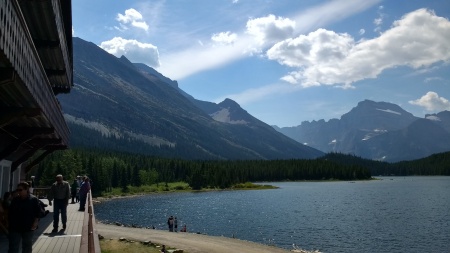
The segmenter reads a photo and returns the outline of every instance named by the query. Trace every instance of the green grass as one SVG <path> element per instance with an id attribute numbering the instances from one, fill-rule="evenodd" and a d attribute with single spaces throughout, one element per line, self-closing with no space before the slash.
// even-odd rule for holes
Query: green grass
<path id="1" fill-rule="evenodd" d="M 256 184 L 249 182 L 247 182 L 242 184 L 237 184 L 232 187 L 231 189 L 237 189 L 241 190 L 250 189 L 275 189 L 279 188 L 271 185 L 264 185 Z"/>
<path id="2" fill-rule="evenodd" d="M 153 193 L 175 192 L 186 191 L 192 191 L 191 187 L 187 183 L 183 182 L 175 182 L 171 183 L 162 183 L 150 185 L 145 185 L 137 187 L 133 186 L 128 186 L 126 190 L 119 188 L 112 188 L 111 190 L 102 192 L 100 197 L 107 198 L 126 196 L 137 195 L 141 195 Z M 271 185 L 264 185 L 256 184 L 249 182 L 245 182 L 247 183 L 237 184 L 227 189 L 219 189 L 222 190 L 249 190 L 270 189 L 274 189 L 279 188 Z M 218 189 L 205 188 L 199 191 L 213 191 Z"/>
<path id="3" fill-rule="evenodd" d="M 187 183 L 183 182 L 175 182 L 167 184 L 163 183 L 149 185 L 145 185 L 137 187 L 133 186 L 128 186 L 126 190 L 119 188 L 113 188 L 109 191 L 105 191 L 101 193 L 101 196 L 106 198 L 110 197 L 121 196 L 137 195 L 141 194 L 158 193 L 164 192 L 185 191 L 190 191 L 191 189 Z"/>

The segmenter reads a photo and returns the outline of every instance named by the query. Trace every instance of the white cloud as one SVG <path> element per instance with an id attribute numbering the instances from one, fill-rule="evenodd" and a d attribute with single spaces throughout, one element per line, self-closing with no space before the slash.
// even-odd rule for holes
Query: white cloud
<path id="1" fill-rule="evenodd" d="M 248 20 L 246 30 L 236 34 L 239 39 L 230 46 L 221 45 L 213 47 L 208 47 L 205 42 L 202 47 L 198 46 L 198 38 L 193 39 L 194 43 L 187 47 L 177 51 L 173 51 L 161 55 L 162 66 L 157 70 L 170 78 L 178 80 L 190 75 L 206 70 L 215 68 L 250 55 L 255 52 L 262 52 L 277 42 L 296 34 L 307 31 L 315 27 L 324 26 L 328 24 L 365 10 L 380 2 L 380 0 L 368 0 L 364 1 L 356 0 L 347 0 L 345 1 L 332 1 L 301 11 L 291 18 L 276 17 L 273 15 Z"/>
<path id="2" fill-rule="evenodd" d="M 446 99 L 443 97 L 439 97 L 439 95 L 435 92 L 430 91 L 420 98 L 416 100 L 409 101 L 410 104 L 417 105 L 423 107 L 428 111 L 435 111 L 433 112 L 439 111 L 450 110 L 450 101 Z"/>
<path id="3" fill-rule="evenodd" d="M 159 67 L 159 55 L 157 47 L 153 45 L 148 43 L 144 43 L 134 40 L 130 40 L 124 39 L 120 37 L 115 37 L 109 41 L 105 41 L 100 44 L 100 47 L 109 53 L 119 57 L 123 55 L 128 58 L 131 62 L 138 63 L 143 63 L 149 66 L 154 67 Z"/>
<path id="4" fill-rule="evenodd" d="M 381 17 L 380 18 L 376 18 L 373 22 L 376 26 L 378 26 L 382 24 L 383 20 Z"/>
<path id="5" fill-rule="evenodd" d="M 117 30 L 124 30 L 128 29 L 128 23 L 137 28 L 144 29 L 142 30 L 148 31 L 149 27 L 145 21 L 143 21 L 143 17 L 140 12 L 132 8 L 125 11 L 125 15 L 120 14 L 120 13 L 117 15 L 116 20 L 120 22 L 121 27 L 122 28 Z"/>
<path id="6" fill-rule="evenodd" d="M 426 83 L 440 81 L 444 81 L 444 79 L 440 77 L 427 77 L 429 78 L 425 78 L 424 82 Z"/>
<path id="7" fill-rule="evenodd" d="M 361 35 L 365 34 L 365 29 L 360 29 L 359 31 L 359 35 Z"/>
<path id="8" fill-rule="evenodd" d="M 229 98 L 235 101 L 241 105 L 248 104 L 262 99 L 268 97 L 272 97 L 277 94 L 286 94 L 303 88 L 299 86 L 295 86 L 287 84 L 283 84 L 277 83 L 256 88 L 252 88 L 241 92 L 240 93 L 230 94 L 214 99 L 214 102 L 219 103 L 223 101 L 224 99 Z"/>
<path id="9" fill-rule="evenodd" d="M 170 54 L 162 55 L 161 60 L 162 64 L 157 70 L 164 75 L 172 79 L 176 80 L 204 70 L 216 68 L 240 58 L 243 57 L 248 46 L 248 39 L 244 38 L 241 38 L 231 45 L 233 46 L 223 44 L 211 45 L 196 43 L 188 49 Z"/>
<path id="10" fill-rule="evenodd" d="M 297 68 L 298 69 L 282 79 L 299 82 L 304 86 L 321 85 L 343 85 L 348 88 L 354 82 L 369 78 L 375 78 L 384 70 L 400 66 L 407 66 L 417 69 L 428 67 L 435 63 L 443 61 L 450 61 L 450 45 L 448 41 L 450 37 L 450 23 L 447 19 L 436 16 L 434 12 L 424 9 L 419 9 L 404 16 L 401 20 L 395 21 L 392 27 L 376 38 L 357 42 L 348 34 L 340 34 L 323 29 L 280 42 L 266 52 L 269 59 L 276 60 L 281 64 Z"/>
<path id="11" fill-rule="evenodd" d="M 236 41 L 237 37 L 237 35 L 236 33 L 232 33 L 229 31 L 225 32 L 223 32 L 214 34 L 212 35 L 211 40 L 217 43 L 222 44 L 232 44 Z"/>
<path id="12" fill-rule="evenodd" d="M 383 20 L 385 16 L 385 14 L 381 12 L 384 8 L 384 6 L 379 6 L 378 9 L 378 16 L 379 14 L 378 18 L 374 19 L 373 23 L 374 23 L 376 27 L 375 27 L 374 31 L 377 32 L 381 32 L 381 25 L 383 24 Z"/>
<path id="13" fill-rule="evenodd" d="M 291 20 L 288 18 L 276 17 L 273 15 L 267 15 L 269 16 L 258 18 L 248 20 L 246 27 L 247 27 L 247 33 L 256 37 L 256 38 L 261 45 L 265 45 L 267 43 L 274 43 L 287 38 L 292 37 L 295 27 L 295 21 Z"/>

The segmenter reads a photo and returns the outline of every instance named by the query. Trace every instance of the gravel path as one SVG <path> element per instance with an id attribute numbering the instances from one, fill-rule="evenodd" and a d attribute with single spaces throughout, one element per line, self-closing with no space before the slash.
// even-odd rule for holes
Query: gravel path
<path id="1" fill-rule="evenodd" d="M 95 225 L 98 233 L 108 239 L 112 238 L 117 239 L 121 237 L 132 240 L 139 241 L 150 241 L 159 244 L 163 244 L 180 249 L 182 249 L 190 253 L 227 253 L 234 252 L 257 253 L 285 253 L 290 251 L 274 247 L 231 238 L 216 236 L 211 236 L 189 233 L 178 233 L 159 230 L 124 227 L 99 223 Z"/>

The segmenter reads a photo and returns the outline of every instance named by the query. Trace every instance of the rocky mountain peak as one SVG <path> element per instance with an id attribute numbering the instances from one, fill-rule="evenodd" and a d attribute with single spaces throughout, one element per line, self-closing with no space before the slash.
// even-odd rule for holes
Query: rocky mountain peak
<path id="1" fill-rule="evenodd" d="M 158 156 L 191 159 L 274 159 L 315 158 L 324 154 L 320 151 L 303 145 L 279 133 L 269 126 L 253 117 L 244 110 L 235 102 L 229 99 L 219 105 L 211 102 L 199 101 L 179 89 L 177 82 L 166 77 L 144 64 L 132 63 L 125 57 L 118 58 L 106 52 L 94 44 L 78 38 L 73 38 L 74 70 L 74 80 L 75 86 L 70 95 L 62 95 L 58 97 L 71 130 L 71 147 L 83 147 L 107 149 Z M 223 120 L 214 120 L 210 115 L 215 112 L 222 112 L 216 115 Z"/>

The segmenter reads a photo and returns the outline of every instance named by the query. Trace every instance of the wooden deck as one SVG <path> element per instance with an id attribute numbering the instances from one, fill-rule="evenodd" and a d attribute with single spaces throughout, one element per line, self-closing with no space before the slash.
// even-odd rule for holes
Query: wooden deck
<path id="1" fill-rule="evenodd" d="M 45 209 L 51 211 L 47 216 L 40 220 L 39 227 L 34 233 L 33 242 L 33 253 L 56 253 L 63 252 L 70 253 L 74 252 L 79 253 L 81 243 L 84 218 L 85 217 L 84 212 L 78 211 L 79 207 L 79 203 L 74 204 L 69 204 L 67 210 L 67 230 L 62 230 L 61 218 L 60 221 L 58 233 L 51 233 L 53 226 L 53 207 L 49 206 Z M 8 240 L 6 235 L 0 233 L 0 252 L 8 252 Z M 45 203 L 48 204 L 48 200 L 41 200 Z"/>

